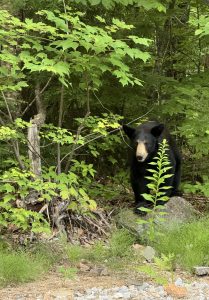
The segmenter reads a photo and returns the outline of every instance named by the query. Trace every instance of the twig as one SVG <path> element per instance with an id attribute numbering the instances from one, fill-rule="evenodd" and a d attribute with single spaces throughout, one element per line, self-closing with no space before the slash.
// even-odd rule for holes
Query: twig
<path id="1" fill-rule="evenodd" d="M 5 103 L 9 117 L 11 122 L 13 122 L 12 114 L 11 113 L 8 105 L 7 100 L 2 90 L 1 93 Z"/>
<path id="2" fill-rule="evenodd" d="M 74 151 L 76 151 L 81 148 L 94 141 L 101 138 L 105 138 L 104 137 L 103 135 L 100 135 L 96 137 L 91 139 L 90 140 L 74 149 Z M 129 125 L 142 118 L 149 114 L 154 108 L 154 105 L 148 112 L 141 116 L 136 118 L 136 119 L 133 120 L 126 124 Z M 121 125 L 120 127 L 112 130 L 107 133 L 108 135 L 123 129 Z M 68 153 L 62 158 L 60 162 L 62 163 L 63 160 L 71 154 L 71 152 Z"/>
<path id="3" fill-rule="evenodd" d="M 20 157 L 19 145 L 18 141 L 11 141 L 11 144 L 13 148 L 13 150 L 15 154 L 15 156 L 20 166 L 20 167 L 22 170 L 25 169 L 25 166 L 23 162 Z M 10 121 L 13 122 L 13 118 L 8 104 L 7 101 L 7 100 L 3 92 L 3 90 L 1 93 L 3 97 L 7 110 L 9 117 Z M 2 123 L 4 124 L 3 120 L 1 120 L 1 124 Z"/>
<path id="4" fill-rule="evenodd" d="M 107 233 L 103 230 L 105 229 L 102 229 L 99 225 L 95 223 L 90 219 L 85 216 L 82 217 L 88 222 L 88 223 L 92 225 L 105 235 L 107 236 Z"/>
<path id="5" fill-rule="evenodd" d="M 36 100 L 36 95 L 33 100 L 29 103 L 21 115 L 22 118 L 27 111 L 33 104 Z M 42 89 L 40 92 L 40 95 L 45 91 L 53 77 L 53 74 L 49 79 L 46 84 Z"/>
<path id="6" fill-rule="evenodd" d="M 65 171 L 66 172 L 68 171 L 69 167 L 70 164 L 75 151 L 76 151 L 78 147 L 76 148 L 79 137 L 83 128 L 86 120 L 90 114 L 90 99 L 89 84 L 88 79 L 86 74 L 86 79 L 87 97 L 87 111 L 84 117 L 82 122 L 78 128 L 74 144 L 73 145 L 71 152 L 67 156 L 65 155 L 60 161 L 60 165 L 64 158 L 67 158 L 65 157 L 69 156 L 68 160 L 66 164 Z"/>

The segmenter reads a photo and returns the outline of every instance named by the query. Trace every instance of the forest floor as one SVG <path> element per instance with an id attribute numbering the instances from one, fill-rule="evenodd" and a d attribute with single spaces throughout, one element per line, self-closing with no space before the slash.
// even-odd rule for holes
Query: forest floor
<path id="1" fill-rule="evenodd" d="M 146 300 L 165 299 L 170 300 L 179 298 L 184 299 L 206 300 L 209 299 L 209 277 L 198 277 L 182 271 L 176 271 L 173 275 L 173 282 L 176 282 L 175 291 L 171 285 L 171 288 L 158 284 L 146 275 L 127 272 L 112 272 L 105 276 L 99 276 L 95 274 L 89 274 L 89 272 L 80 272 L 74 279 L 65 279 L 62 274 L 61 274 L 56 271 L 53 271 L 43 276 L 40 280 L 16 286 L 9 286 L 0 290 L 0 300 L 50 300 L 54 299 L 58 300 L 84 299 L 83 300 L 93 299 L 97 300 L 102 299 L 131 299 Z M 135 293 L 135 296 L 131 297 L 131 293 L 126 292 L 130 290 Z M 177 281 L 182 281 L 179 287 Z M 124 294 L 119 291 L 125 290 Z M 100 293 L 102 289 L 103 294 Z M 99 296 L 100 294 L 104 296 Z"/>
<path id="2" fill-rule="evenodd" d="M 16 286 L 12 285 L 0 289 L 0 300 L 62 300 L 106 300 L 121 299 L 144 300 L 154 300 L 158 299 L 171 300 L 178 299 L 201 300 L 209 300 L 209 276 L 199 277 L 178 269 L 173 272 L 164 271 L 160 271 L 153 277 L 151 273 L 136 272 L 136 270 L 125 269 L 121 270 L 107 270 L 106 267 L 102 267 L 102 272 L 91 272 L 91 270 L 85 270 L 85 266 L 78 266 L 78 273 L 70 279 L 63 275 L 59 270 L 59 266 L 54 267 L 51 271 L 42 275 L 40 279 L 32 282 L 21 284 Z M 143 263 L 144 266 L 152 269 L 152 263 Z M 166 278 L 167 282 L 163 284 L 159 281 Z M 64 268 L 70 268 L 67 264 Z M 204 211 L 201 206 L 200 211 Z"/>

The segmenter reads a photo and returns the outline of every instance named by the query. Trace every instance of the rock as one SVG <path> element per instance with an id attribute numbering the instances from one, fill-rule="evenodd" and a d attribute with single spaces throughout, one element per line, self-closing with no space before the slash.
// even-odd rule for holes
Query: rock
<path id="1" fill-rule="evenodd" d="M 151 285 L 145 282 L 141 285 L 137 286 L 137 290 L 140 291 L 147 290 L 150 286 Z"/>
<path id="2" fill-rule="evenodd" d="M 125 299 L 123 297 L 123 293 L 118 292 L 114 294 L 113 298 L 116 299 Z"/>
<path id="3" fill-rule="evenodd" d="M 140 253 L 144 250 L 145 246 L 140 244 L 133 244 L 133 247 L 135 251 Z"/>
<path id="4" fill-rule="evenodd" d="M 163 221 L 159 221 L 157 216 L 154 220 L 155 224 L 163 228 L 172 228 L 177 226 L 188 221 L 198 214 L 198 213 L 189 202 L 184 199 L 185 198 L 174 196 L 176 197 L 171 197 L 169 201 L 165 204 L 163 209 L 166 213 L 166 215 L 160 217 L 164 219 Z M 148 215 L 142 216 L 136 214 L 132 211 L 128 209 L 122 209 L 119 213 L 115 218 L 118 225 L 124 228 L 126 228 L 140 237 L 145 236 L 147 228 L 149 228 L 147 224 L 136 224 L 139 219 L 146 220 L 150 217 Z"/>
<path id="5" fill-rule="evenodd" d="M 78 265 L 78 268 L 81 270 L 79 271 L 86 272 L 90 271 L 91 267 L 88 265 L 84 263 L 80 262 Z"/>
<path id="6" fill-rule="evenodd" d="M 209 267 L 203 266 L 196 266 L 195 268 L 194 266 L 194 271 L 197 276 L 204 276 L 209 274 Z"/>
<path id="7" fill-rule="evenodd" d="M 175 197 L 171 197 L 169 201 L 165 204 L 165 210 L 164 210 L 167 214 L 166 216 L 165 214 L 166 224 L 171 224 L 171 222 L 177 224 L 175 223 L 179 224 L 184 223 L 193 218 L 194 216 L 199 214 L 190 203 L 183 198 L 182 197 L 174 196 Z"/>
<path id="8" fill-rule="evenodd" d="M 184 284 L 182 279 L 181 278 L 177 278 L 175 282 L 175 285 L 178 286 L 183 286 Z"/>
<path id="9" fill-rule="evenodd" d="M 146 246 L 142 252 L 143 257 L 149 262 L 152 262 L 154 258 L 156 253 L 154 249 L 155 248 L 153 248 L 149 246 L 147 246 L 147 248 Z"/>
<path id="10" fill-rule="evenodd" d="M 96 266 L 92 268 L 89 273 L 96 276 L 100 276 L 102 271 L 105 269 L 102 267 L 98 267 Z"/>
<path id="11" fill-rule="evenodd" d="M 103 268 L 100 273 L 100 276 L 108 276 L 109 274 L 109 273 L 107 268 Z"/>
<path id="12" fill-rule="evenodd" d="M 172 296 L 173 297 L 179 298 L 183 298 L 187 296 L 188 292 L 186 288 L 184 287 L 179 287 L 174 284 L 170 284 L 164 287 L 164 288 L 168 295 Z"/>

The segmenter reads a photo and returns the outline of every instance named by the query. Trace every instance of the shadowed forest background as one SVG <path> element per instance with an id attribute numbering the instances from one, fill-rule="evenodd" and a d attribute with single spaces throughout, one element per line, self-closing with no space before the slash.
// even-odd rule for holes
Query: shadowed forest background
<path id="1" fill-rule="evenodd" d="M 45 231 L 50 232 L 49 224 L 60 233 L 67 230 L 70 237 L 74 227 L 83 222 L 90 224 L 92 215 L 99 217 L 100 211 L 95 207 L 102 207 L 111 211 L 125 205 L 132 206 L 133 196 L 130 190 L 128 164 L 127 166 L 128 141 L 120 129 L 122 123 L 135 125 L 147 120 L 157 120 L 166 124 L 176 140 L 182 153 L 183 160 L 181 189 L 184 193 L 197 194 L 199 198 L 209 196 L 209 124 L 208 120 L 209 110 L 209 39 L 209 3 L 205 1 L 194 1 L 118 0 L 42 1 L 13 0 L 15 1 L 1 1 L 0 26 L 0 140 L 0 176 L 1 206 L 0 225 L 2 232 L 9 230 L 31 231 L 37 233 Z M 92 232 L 101 228 L 94 221 Z M 99 221 L 105 223 L 104 217 Z"/>

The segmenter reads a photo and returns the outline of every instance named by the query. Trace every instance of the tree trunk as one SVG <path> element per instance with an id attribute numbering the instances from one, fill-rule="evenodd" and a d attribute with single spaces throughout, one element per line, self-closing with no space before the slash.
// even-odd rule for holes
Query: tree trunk
<path id="1" fill-rule="evenodd" d="M 39 82 L 38 82 L 35 89 L 36 103 L 38 114 L 33 117 L 35 118 L 31 119 L 31 121 L 32 125 L 28 128 L 28 153 L 31 164 L 30 168 L 33 173 L 34 173 L 36 177 L 40 177 L 41 173 L 41 160 L 40 145 L 39 128 L 44 124 L 46 115 L 45 110 L 41 101 L 40 86 Z"/>

